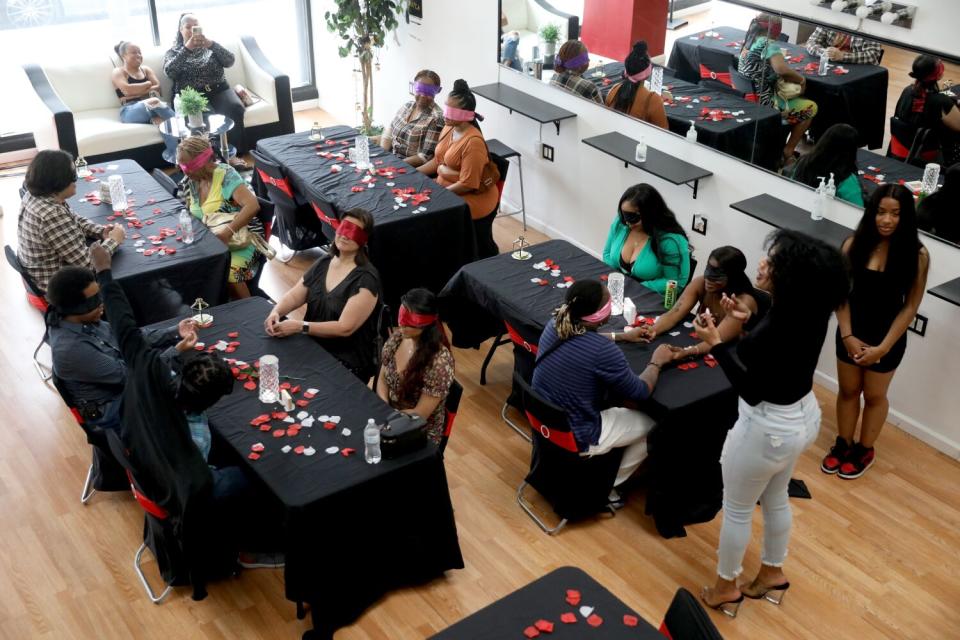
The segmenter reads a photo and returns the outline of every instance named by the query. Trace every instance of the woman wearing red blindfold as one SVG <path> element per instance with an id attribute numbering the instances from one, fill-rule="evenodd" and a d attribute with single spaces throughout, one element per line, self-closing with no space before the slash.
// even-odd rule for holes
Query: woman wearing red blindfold
<path id="1" fill-rule="evenodd" d="M 936 161 L 938 146 L 942 153 L 944 167 L 960 162 L 960 111 L 954 98 L 940 91 L 950 86 L 941 87 L 940 83 L 945 71 L 944 63 L 934 56 L 920 55 L 914 60 L 910 75 L 916 82 L 904 89 L 895 108 L 895 117 L 906 122 L 916 128 L 929 128 L 934 134 L 928 137 L 928 147 L 921 150 L 920 157 L 927 161 Z M 892 136 L 891 151 L 896 157 L 907 156 L 912 140 L 898 140 L 896 136 Z"/>
<path id="2" fill-rule="evenodd" d="M 373 216 L 364 209 L 353 209 L 345 213 L 340 221 L 329 254 L 317 260 L 298 282 L 284 294 L 265 320 L 264 327 L 269 336 L 281 338 L 300 333 L 312 336 L 328 351 L 366 384 L 375 371 L 376 346 L 376 320 L 374 311 L 382 291 L 378 272 L 370 263 L 366 247 L 374 224 Z M 283 317 L 304 305 L 306 309 L 302 321 Z"/>
<path id="3" fill-rule="evenodd" d="M 418 72 L 410 86 L 410 92 L 413 97 L 397 113 L 380 138 L 380 145 L 387 151 L 392 152 L 414 167 L 420 166 L 432 158 L 444 125 L 443 111 L 434 99 L 442 90 L 440 76 L 433 71 L 425 69 Z"/>
<path id="4" fill-rule="evenodd" d="M 444 402 L 454 378 L 455 368 L 454 361 L 444 329 L 439 319 L 436 295 L 426 289 L 418 288 L 410 291 L 402 297 L 398 322 L 400 327 L 384 345 L 376 391 L 383 400 L 400 411 L 425 417 L 427 421 L 427 436 L 435 443 L 439 443 L 444 431 L 445 421 Z"/>

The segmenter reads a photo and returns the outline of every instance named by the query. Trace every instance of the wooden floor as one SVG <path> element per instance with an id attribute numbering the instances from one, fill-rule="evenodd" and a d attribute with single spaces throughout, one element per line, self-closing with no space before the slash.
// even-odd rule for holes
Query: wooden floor
<path id="1" fill-rule="evenodd" d="M 42 319 L 25 301 L 20 283 L 9 268 L 0 269 L 4 305 L 0 306 L 0 409 L 7 417 L 0 434 L 0 638 L 169 639 L 297 638 L 306 627 L 283 596 L 282 571 L 250 570 L 237 579 L 211 585 L 208 599 L 193 603 L 187 589 L 177 589 L 161 607 L 149 603 L 133 571 L 132 560 L 142 534 L 142 512 L 127 493 L 98 494 L 84 507 L 78 500 L 89 460 L 89 447 L 54 391 L 39 381 L 29 357 L 42 332 Z M 880 439 L 878 463 L 860 481 L 846 482 L 818 471 L 819 459 L 836 434 L 832 393 L 817 389 L 825 415 L 820 437 L 801 459 L 795 476 L 805 480 L 815 499 L 793 501 L 795 522 L 786 571 L 793 585 L 782 607 L 748 600 L 735 621 L 712 615 L 727 640 L 772 638 L 930 640 L 956 638 L 960 632 L 960 499 L 960 464 L 890 426 Z M 557 567 L 576 564 L 656 625 L 679 585 L 695 592 L 714 577 L 720 520 L 688 528 L 687 538 L 663 540 L 643 512 L 643 495 L 637 495 L 615 518 L 599 518 L 569 527 L 555 538 L 543 535 L 515 504 L 514 493 L 529 464 L 529 446 L 502 423 L 498 412 L 508 390 L 513 358 L 505 347 L 494 358 L 486 388 L 477 383 L 483 352 L 456 350 L 458 377 L 466 390 L 445 460 L 466 568 L 421 587 L 395 592 L 371 608 L 356 624 L 336 634 L 341 639 L 422 639 Z M 275 296 L 309 266 L 313 256 L 299 254 L 289 265 L 269 264 L 262 285 Z M 0 178 L 0 204 L 8 212 L 1 224 L 4 243 L 15 243 L 18 175 Z M 518 231 L 517 220 L 501 218 L 494 227 L 498 243 L 505 250 Z M 745 564 L 747 574 L 758 569 L 759 514 Z M 316 115 L 299 114 L 297 127 L 304 128 Z"/>

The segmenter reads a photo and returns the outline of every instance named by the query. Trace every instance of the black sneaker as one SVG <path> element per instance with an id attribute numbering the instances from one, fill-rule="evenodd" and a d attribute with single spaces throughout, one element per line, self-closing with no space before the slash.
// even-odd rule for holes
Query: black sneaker
<path id="1" fill-rule="evenodd" d="M 824 473 L 831 474 L 837 473 L 846 460 L 851 448 L 842 437 L 838 436 L 834 445 L 823 459 L 821 465 L 821 469 Z"/>
<path id="2" fill-rule="evenodd" d="M 863 475 L 872 465 L 875 461 L 875 452 L 874 448 L 867 448 L 859 443 L 855 443 L 851 449 L 846 460 L 840 467 L 838 475 L 844 479 L 856 479 Z"/>

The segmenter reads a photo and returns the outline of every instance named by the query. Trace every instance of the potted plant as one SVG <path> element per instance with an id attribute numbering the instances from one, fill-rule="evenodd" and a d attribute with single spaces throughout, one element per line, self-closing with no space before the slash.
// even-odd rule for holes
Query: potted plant
<path id="1" fill-rule="evenodd" d="M 387 34 L 398 26 L 398 16 L 405 8 L 406 0 L 334 0 L 338 9 L 334 12 L 328 11 L 324 13 L 328 30 L 337 33 L 344 43 L 337 49 L 341 58 L 345 58 L 352 54 L 357 58 L 363 85 L 362 108 L 358 102 L 357 107 L 362 116 L 362 134 L 370 136 L 383 128 L 372 125 L 373 109 L 373 69 L 379 70 L 379 63 L 373 63 L 378 49 L 385 43 Z"/>
<path id="2" fill-rule="evenodd" d="M 189 127 L 201 127 L 204 125 L 202 114 L 208 107 L 208 99 L 202 93 L 191 87 L 187 87 L 182 89 L 179 95 L 180 99 L 180 107 L 182 111 L 187 117 L 187 123 Z"/>
<path id="3" fill-rule="evenodd" d="M 548 23 L 540 28 L 539 34 L 544 44 L 544 58 L 547 60 L 552 60 L 556 52 L 556 45 L 560 37 L 560 33 L 559 26 L 554 23 Z"/>

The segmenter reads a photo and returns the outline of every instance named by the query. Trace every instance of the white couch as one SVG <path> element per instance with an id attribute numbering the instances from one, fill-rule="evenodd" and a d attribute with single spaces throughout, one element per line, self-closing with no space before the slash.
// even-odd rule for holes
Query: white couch
<path id="1" fill-rule="evenodd" d="M 576 15 L 567 13 L 543 0 L 502 0 L 502 10 L 507 18 L 507 25 L 502 27 L 504 33 L 516 31 L 521 35 L 517 53 L 523 62 L 532 61 L 533 46 L 540 46 L 540 55 L 543 56 L 544 48 L 539 33 L 540 28 L 552 22 L 558 26 L 560 34 L 557 49 L 568 39 L 579 39 L 579 30 L 580 18 Z"/>
<path id="2" fill-rule="evenodd" d="M 58 148 L 81 154 L 91 163 L 123 157 L 135 159 L 148 170 L 164 164 L 160 155 L 164 143 L 157 127 L 151 124 L 124 124 L 119 119 L 120 104 L 111 81 L 111 71 L 121 63 L 114 53 L 105 54 L 95 59 L 75 60 L 65 57 L 62 63 L 54 65 L 25 65 L 24 69 L 35 90 L 50 112 L 50 117 L 38 117 L 33 132 L 38 149 Z M 220 42 L 236 56 L 235 64 L 226 70 L 226 80 L 231 86 L 241 84 L 264 99 L 246 109 L 244 120 L 246 144 L 252 149 L 258 139 L 294 131 L 289 78 L 270 65 L 251 36 L 242 36 L 238 42 Z M 171 82 L 163 73 L 163 57 L 167 47 L 143 49 L 144 64 L 153 69 L 161 82 L 163 100 L 170 101 Z"/>

